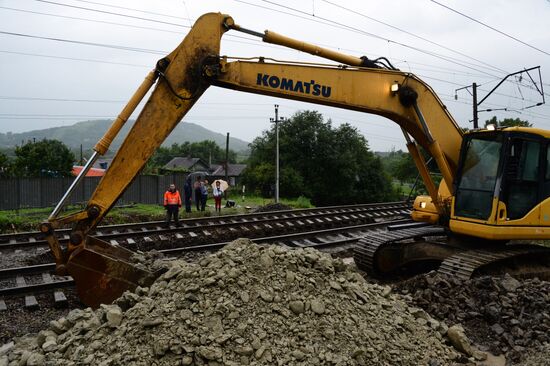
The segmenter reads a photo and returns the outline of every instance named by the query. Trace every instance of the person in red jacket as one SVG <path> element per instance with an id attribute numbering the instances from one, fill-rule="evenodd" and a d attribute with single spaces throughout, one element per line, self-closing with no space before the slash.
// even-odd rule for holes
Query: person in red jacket
<path id="1" fill-rule="evenodd" d="M 176 189 L 175 184 L 171 184 L 167 190 L 164 195 L 164 206 L 166 210 L 167 214 L 166 219 L 166 227 L 169 227 L 172 216 L 173 217 L 176 227 L 180 226 L 178 217 L 179 213 L 179 209 L 182 204 L 181 198 L 178 190 Z"/>

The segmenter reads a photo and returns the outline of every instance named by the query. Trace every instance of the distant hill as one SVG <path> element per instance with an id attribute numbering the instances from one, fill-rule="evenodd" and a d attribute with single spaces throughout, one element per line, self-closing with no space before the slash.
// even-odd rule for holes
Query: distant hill
<path id="1" fill-rule="evenodd" d="M 26 142 L 30 140 L 53 139 L 60 140 L 72 149 L 79 149 L 82 143 L 84 151 L 91 149 L 111 124 L 113 120 L 94 120 L 90 121 L 79 122 L 70 126 L 57 127 L 20 133 L 0 133 L 0 149 L 12 149 L 17 145 L 21 145 L 22 141 Z M 212 131 L 193 123 L 184 122 L 179 124 L 172 132 L 162 146 L 168 146 L 174 143 L 182 143 L 186 141 L 195 142 L 206 140 L 212 140 L 225 149 L 226 139 L 226 135 Z M 134 121 L 128 121 L 111 146 L 111 151 L 118 149 Z M 236 138 L 230 137 L 229 147 L 233 150 L 239 152 L 248 150 L 248 142 Z"/>

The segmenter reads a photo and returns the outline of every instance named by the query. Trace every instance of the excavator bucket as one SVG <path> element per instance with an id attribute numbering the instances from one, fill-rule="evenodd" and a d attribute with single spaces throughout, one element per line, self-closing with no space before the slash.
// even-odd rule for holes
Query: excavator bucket
<path id="1" fill-rule="evenodd" d="M 138 286 L 149 287 L 159 275 L 148 270 L 145 265 L 132 261 L 133 252 L 120 247 L 111 245 L 104 241 L 88 236 L 84 245 L 73 252 L 67 264 L 68 271 L 75 281 L 80 299 L 85 304 L 95 309 L 101 304 L 108 304 L 114 301 L 127 290 L 133 290 Z"/>

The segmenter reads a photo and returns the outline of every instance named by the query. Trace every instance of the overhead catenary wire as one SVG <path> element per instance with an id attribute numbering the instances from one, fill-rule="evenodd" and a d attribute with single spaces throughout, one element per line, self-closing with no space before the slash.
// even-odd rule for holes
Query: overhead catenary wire
<path id="1" fill-rule="evenodd" d="M 251 39 L 250 39 L 251 41 L 253 40 Z M 128 9 L 130 9 L 129 7 Z M 77 1 L 78 1 L 79 0 L 77 0 Z M 488 77 L 489 77 L 489 76 L 488 75 Z M 518 99 L 519 99 L 519 98 L 518 97 Z"/>
<path id="2" fill-rule="evenodd" d="M 119 25 L 137 28 L 149 29 L 174 33 L 180 33 L 172 31 L 155 28 L 145 27 L 126 24 L 111 22 L 75 17 L 64 16 L 60 15 L 29 11 L 21 9 L 17 9 L 4 7 L 0 7 L 1 8 L 32 13 L 59 17 L 73 19 L 78 19 L 95 22 Z M 382 22 L 373 18 L 344 7 L 340 7 L 368 18 L 404 32 L 408 34 L 413 34 L 385 22 Z M 99 4 L 106 6 L 110 6 L 115 8 L 119 8 L 153 14 L 163 14 L 143 11 L 142 10 L 124 7 L 118 7 L 96 2 L 84 1 L 80 2 Z M 74 7 L 75 6 L 51 1 L 39 0 L 34 0 L 37 1 L 44 2 L 51 4 Z M 255 39 L 234 35 L 227 35 L 245 39 L 249 41 L 254 41 L 259 42 Z M 117 13 L 113 12 L 109 12 L 109 14 L 120 16 L 128 16 L 125 14 Z M 137 18 L 149 21 L 157 22 L 156 19 L 145 18 L 137 17 Z M 440 46 L 442 46 L 424 37 L 419 37 L 419 38 Z M 77 8 L 89 11 L 95 11 L 98 9 L 93 9 L 82 7 Z M 169 23 L 170 24 L 182 27 L 181 24 Z M 337 5 L 328 1 L 324 1 L 335 6 Z M 179 19 L 188 19 L 190 18 L 175 17 Z M 479 62 L 479 59 L 471 58 Z M 267 8 L 268 9 L 276 11 L 275 9 Z M 265 43 L 258 42 L 261 44 L 265 45 Z M 246 43 L 245 41 L 240 43 Z"/>
<path id="3" fill-rule="evenodd" d="M 276 2 L 268 0 L 261 0 L 263 2 L 294 11 L 300 14 L 303 14 L 311 18 L 305 18 L 314 22 L 318 21 L 319 19 L 347 30 L 394 44 L 425 54 L 441 59 L 445 61 L 488 74 L 488 72 L 480 70 L 479 68 L 489 69 L 493 71 L 497 71 L 493 68 L 489 68 L 485 66 L 467 62 L 463 60 L 459 60 L 453 57 L 443 55 L 416 47 L 367 31 L 324 17 L 317 15 L 313 16 L 310 14 L 299 9 L 289 6 L 280 4 Z M 243 0 L 232 0 L 234 1 L 254 6 L 259 6 Z M 279 10 L 266 7 L 263 8 L 276 12 L 280 12 Z"/>
<path id="4" fill-rule="evenodd" d="M 62 18 L 74 20 L 80 20 L 121 26 L 142 29 L 179 34 L 185 36 L 181 32 L 149 27 L 136 26 L 134 25 L 121 23 L 82 18 L 82 17 L 69 16 L 40 12 L 26 10 L 0 6 L 0 9 L 10 10 L 14 11 Z M 296 51 L 279 46 L 267 44 L 254 38 L 242 37 L 236 35 L 228 34 L 227 37 L 241 38 L 252 42 L 244 42 L 231 39 L 226 41 L 238 43 L 258 45 L 269 48 L 274 48 L 291 52 L 296 52 Z M 491 77 L 489 75 L 481 74 L 474 74 L 470 73 L 429 64 L 419 63 L 412 61 L 407 61 L 389 58 L 395 62 L 406 62 L 410 64 L 415 64 L 424 65 L 429 67 L 438 68 L 442 70 L 453 70 L 446 73 L 450 74 L 458 74 L 474 76 L 485 78 Z M 71 59 L 77 61 L 87 61 L 92 62 L 92 60 L 63 57 L 41 54 L 41 55 L 29 53 L 15 52 L 12 51 L 11 53 L 15 54 L 66 59 Z M 96 62 L 119 64 L 124 64 L 98 60 Z M 338 48 L 331 45 L 327 45 L 319 44 L 322 46 L 334 48 Z M 347 51 L 359 53 L 361 51 L 347 49 Z M 445 71 L 430 71 L 433 72 L 445 73 Z M 137 65 L 127 64 L 133 66 L 143 66 L 141 65 Z M 1 52 L 9 53 L 10 51 L 0 51 Z"/>
<path id="5" fill-rule="evenodd" d="M 459 15 L 479 24 L 500 34 L 524 45 L 548 56 L 550 56 L 550 52 L 545 51 L 528 43 L 517 38 L 507 33 L 485 23 L 466 14 L 439 2 L 435 0 L 430 0 L 430 1 Z"/>
<path id="6" fill-rule="evenodd" d="M 364 35 L 371 36 L 376 38 L 385 40 L 392 43 L 424 53 L 447 61 L 452 62 L 464 67 L 473 68 L 463 64 L 454 60 L 457 60 L 455 59 L 432 52 L 398 42 L 372 33 L 363 31 L 354 27 L 349 26 L 318 15 L 313 15 L 295 8 L 277 3 L 278 2 L 267 0 L 261 0 L 264 2 L 290 10 L 294 11 L 298 13 L 307 15 L 315 19 L 308 19 L 312 21 L 317 21 L 319 19 L 340 25 L 343 29 L 354 30 L 364 34 Z M 262 6 L 256 4 L 252 4 L 246 1 L 242 0 L 234 0 L 234 1 L 257 7 L 258 7 L 277 12 L 281 12 L 283 11 Z M 492 69 L 496 71 L 501 72 L 508 73 L 503 70 L 499 68 L 492 66 Z M 496 75 L 483 72 L 493 77 L 496 77 Z M 477 69 L 477 71 L 484 72 L 478 69 Z M 282 13 L 290 14 L 286 12 Z"/>
<path id="7" fill-rule="evenodd" d="M 166 52 L 158 50 L 147 49 L 139 48 L 117 45 L 84 41 L 66 39 L 62 38 L 40 36 L 22 33 L 4 31 L 0 30 L 0 34 L 21 37 L 39 39 L 60 42 L 77 44 L 84 45 L 107 48 L 128 51 L 146 53 L 160 55 L 165 55 Z"/>
<path id="8" fill-rule="evenodd" d="M 150 30 L 168 33 L 177 34 L 183 37 L 187 34 L 180 31 L 176 31 L 151 27 L 141 26 L 117 22 L 92 19 L 74 16 L 70 16 L 43 12 L 33 11 L 25 9 L 14 8 L 10 7 L 0 6 L 0 9 L 32 14 L 55 17 L 60 18 L 74 20 L 79 20 L 96 23 L 113 25 L 138 29 Z M 282 47 L 264 43 L 256 39 L 234 34 L 227 34 L 226 37 L 239 39 L 239 40 L 229 39 L 228 42 L 247 44 L 259 44 L 263 47 L 270 48 L 284 49 Z M 188 26 L 181 26 L 185 28 L 192 28 Z M 155 21 L 153 18 L 149 21 Z M 119 15 L 124 16 L 124 13 Z M 112 13 L 117 15 L 119 13 Z M 239 41 L 241 39 L 246 41 Z"/>
<path id="9" fill-rule="evenodd" d="M 421 40 L 451 52 L 476 61 L 481 64 L 489 67 L 500 72 L 507 73 L 506 71 L 502 69 L 478 59 L 472 56 L 466 54 L 455 49 L 444 45 L 438 42 L 433 41 L 427 38 L 393 25 L 375 18 L 367 15 L 358 11 L 351 9 L 327 0 L 320 0 L 323 2 L 344 10 L 354 14 L 386 26 L 404 33 L 413 37 Z"/>

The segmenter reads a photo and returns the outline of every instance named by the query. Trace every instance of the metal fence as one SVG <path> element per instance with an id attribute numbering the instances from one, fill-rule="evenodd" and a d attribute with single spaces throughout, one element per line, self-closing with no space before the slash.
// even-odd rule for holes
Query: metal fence
<path id="1" fill-rule="evenodd" d="M 0 210 L 11 210 L 25 208 L 39 208 L 55 206 L 75 178 L 45 178 L 14 178 L 0 179 Z M 183 185 L 187 175 L 182 173 L 173 173 L 175 174 L 161 176 L 155 175 L 140 175 L 135 179 L 117 202 L 117 204 L 141 203 L 154 204 L 162 204 L 163 195 L 170 183 L 174 183 L 183 195 Z M 87 202 L 102 177 L 85 177 L 71 197 L 69 204 L 79 204 Z"/>

